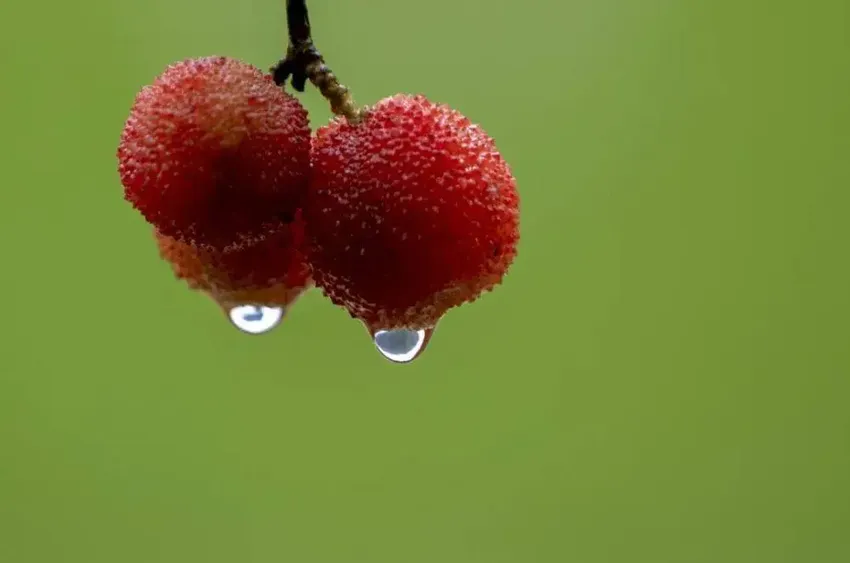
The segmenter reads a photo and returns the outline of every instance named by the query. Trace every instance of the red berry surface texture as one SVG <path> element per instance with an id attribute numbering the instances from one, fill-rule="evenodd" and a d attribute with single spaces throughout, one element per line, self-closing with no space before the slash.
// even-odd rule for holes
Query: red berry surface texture
<path id="1" fill-rule="evenodd" d="M 352 316 L 363 321 L 371 330 L 432 328 L 448 309 L 472 300 L 499 284 L 516 256 L 519 233 L 519 197 L 511 170 L 486 132 L 446 105 L 434 104 L 423 96 L 394 95 L 371 107 L 361 123 L 353 125 L 340 117 L 318 130 L 313 141 L 313 175 L 304 210 L 315 282 L 335 304 L 345 307 Z"/>
<path id="2" fill-rule="evenodd" d="M 161 234 L 195 246 L 223 250 L 262 239 L 281 217 L 292 217 L 301 204 L 308 186 L 310 170 L 310 131 L 307 113 L 298 100 L 275 85 L 271 77 L 247 63 L 224 57 L 206 57 L 173 64 L 137 95 L 121 137 L 118 151 L 119 171 L 126 198 Z"/>
<path id="3" fill-rule="evenodd" d="M 303 253 L 304 231 L 303 223 L 298 215 L 295 221 L 289 224 L 281 224 L 260 241 L 223 251 L 198 248 L 158 232 L 154 233 L 161 257 L 169 263 L 177 278 L 184 280 L 190 288 L 209 294 L 224 310 L 243 305 L 274 306 L 283 307 L 289 305 L 305 290 L 312 285 L 309 266 Z"/>

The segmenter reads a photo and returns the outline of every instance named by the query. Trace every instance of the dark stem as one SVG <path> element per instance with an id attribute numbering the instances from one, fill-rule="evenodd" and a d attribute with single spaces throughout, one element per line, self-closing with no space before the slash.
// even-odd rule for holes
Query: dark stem
<path id="1" fill-rule="evenodd" d="M 291 84 L 294 90 L 303 93 L 308 79 L 329 102 L 334 114 L 343 116 L 353 123 L 359 122 L 362 116 L 362 111 L 356 107 L 347 87 L 341 84 L 325 63 L 324 59 L 313 43 L 306 0 L 287 0 L 286 7 L 289 42 L 286 57 L 278 62 L 271 70 L 274 82 L 282 87 L 291 77 Z"/>
<path id="2" fill-rule="evenodd" d="M 286 6 L 289 40 L 291 45 L 301 45 L 305 43 L 312 43 L 310 22 L 305 0 L 293 1 L 287 0 Z"/>

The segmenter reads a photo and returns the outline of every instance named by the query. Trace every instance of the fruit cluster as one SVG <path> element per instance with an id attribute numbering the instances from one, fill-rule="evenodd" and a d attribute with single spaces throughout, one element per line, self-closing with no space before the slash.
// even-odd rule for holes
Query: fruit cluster
<path id="1" fill-rule="evenodd" d="M 160 254 L 191 288 L 209 294 L 225 311 L 244 304 L 284 308 L 313 284 L 372 331 L 433 328 L 448 309 L 473 300 L 500 283 L 515 257 L 519 233 L 519 203 L 514 177 L 489 136 L 457 111 L 419 96 L 393 95 L 359 111 L 356 120 L 339 115 L 312 134 L 306 109 L 273 76 L 241 61 L 225 57 L 207 57 L 174 63 L 138 94 L 123 131 L 117 153 L 125 197 L 152 226 Z"/>

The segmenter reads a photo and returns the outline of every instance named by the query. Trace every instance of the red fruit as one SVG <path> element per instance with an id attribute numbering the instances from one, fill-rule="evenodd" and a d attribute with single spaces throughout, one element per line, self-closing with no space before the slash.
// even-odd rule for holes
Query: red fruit
<path id="1" fill-rule="evenodd" d="M 519 201 L 514 177 L 490 137 L 457 111 L 419 96 L 397 95 L 380 101 L 357 126 L 338 118 L 318 131 L 313 143 L 313 177 L 304 208 L 315 280 L 334 303 L 342 306 L 372 329 L 418 329 L 432 327 L 448 309 L 474 299 L 499 284 L 515 257 L 519 234 Z"/>
<path id="2" fill-rule="evenodd" d="M 118 150 L 119 171 L 126 198 L 161 233 L 186 243 L 221 249 L 260 239 L 280 217 L 291 217 L 300 206 L 309 182 L 310 130 L 306 111 L 294 97 L 286 93 L 259 69 L 240 61 L 223 57 L 206 57 L 173 64 L 138 94 L 122 134 Z"/>
<path id="3" fill-rule="evenodd" d="M 292 224 L 279 224 L 278 228 L 261 241 L 223 251 L 197 248 L 155 231 L 155 238 L 162 258 L 169 262 L 176 276 L 185 281 L 192 289 L 206 292 L 225 309 L 240 305 L 287 306 L 311 284 L 309 265 L 303 252 L 304 226 L 298 215 Z"/>

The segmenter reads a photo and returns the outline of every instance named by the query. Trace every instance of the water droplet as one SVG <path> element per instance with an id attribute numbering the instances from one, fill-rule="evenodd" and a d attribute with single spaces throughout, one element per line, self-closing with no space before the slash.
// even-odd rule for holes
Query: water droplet
<path id="1" fill-rule="evenodd" d="M 381 354 L 390 361 L 397 363 L 407 363 L 413 361 L 423 353 L 433 333 L 434 328 L 419 330 L 378 330 L 373 333 L 373 340 L 376 347 Z"/>
<path id="2" fill-rule="evenodd" d="M 245 333 L 256 335 L 266 333 L 270 331 L 280 324 L 285 312 L 284 308 L 278 307 L 272 307 L 249 305 L 242 305 L 231 308 L 228 313 L 230 319 L 234 326 Z"/>

